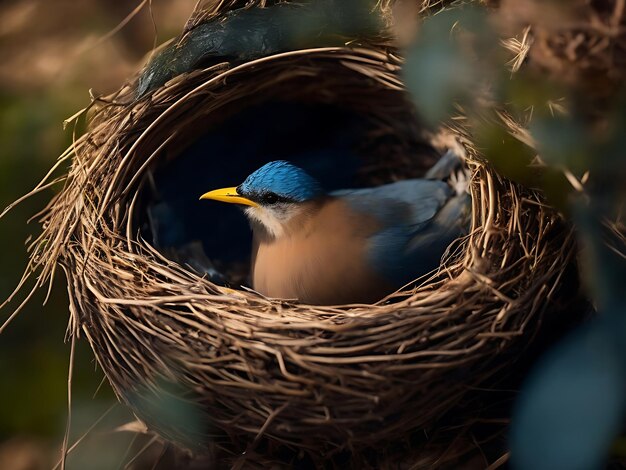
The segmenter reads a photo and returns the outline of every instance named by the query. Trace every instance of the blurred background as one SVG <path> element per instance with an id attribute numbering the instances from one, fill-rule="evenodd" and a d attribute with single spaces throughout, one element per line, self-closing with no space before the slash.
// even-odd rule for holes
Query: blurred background
<path id="1" fill-rule="evenodd" d="M 179 33 L 194 7 L 195 0 L 153 0 L 149 9 L 148 2 L 116 33 L 116 28 L 142 3 L 138 1 L 110 0 L 15 0 L 0 3 L 0 174 L 0 210 L 31 189 L 44 175 L 64 149 L 71 143 L 73 127 L 63 130 L 63 121 L 90 102 L 89 89 L 94 94 L 106 94 L 115 90 L 138 69 L 153 46 Z M 47 306 L 41 306 L 46 293 L 38 293 L 17 318 L 2 334 L 0 342 L 0 468 L 12 470 L 50 468 L 56 464 L 67 417 L 67 383 L 70 347 L 63 341 L 69 313 L 64 281 L 60 275 L 55 281 Z M 0 299 L 6 299 L 16 286 L 27 262 L 25 239 L 37 230 L 36 222 L 26 225 L 26 220 L 35 214 L 52 195 L 51 190 L 28 200 L 9 214 L 0 224 Z M 79 340 L 73 379 L 73 418 L 70 444 L 83 434 L 115 401 L 86 344 Z M 112 440 L 108 446 L 80 447 L 84 455 L 100 447 L 99 459 L 91 459 L 89 468 L 118 468 L 129 443 L 126 435 L 101 435 L 97 438 Z M 103 429 L 110 429 L 133 419 L 120 409 L 114 408 L 101 424 Z M 18 304 L 19 297 L 0 313 L 0 324 Z M 84 468 L 78 454 L 67 462 L 73 468 Z"/>

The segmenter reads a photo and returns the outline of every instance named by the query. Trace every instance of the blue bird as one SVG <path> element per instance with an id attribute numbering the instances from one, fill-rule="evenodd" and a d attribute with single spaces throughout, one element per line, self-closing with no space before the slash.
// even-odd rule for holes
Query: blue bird
<path id="1" fill-rule="evenodd" d="M 243 205 L 253 231 L 252 285 L 254 289 L 268 297 L 294 299 L 305 303 L 323 305 L 375 302 L 419 277 L 437 268 L 447 247 L 468 231 L 469 195 L 464 191 L 458 192 L 446 182 L 428 179 L 406 180 L 372 188 L 326 192 L 316 180 L 300 168 L 286 161 L 273 161 L 254 171 L 240 186 L 214 190 L 203 194 L 201 198 Z"/>

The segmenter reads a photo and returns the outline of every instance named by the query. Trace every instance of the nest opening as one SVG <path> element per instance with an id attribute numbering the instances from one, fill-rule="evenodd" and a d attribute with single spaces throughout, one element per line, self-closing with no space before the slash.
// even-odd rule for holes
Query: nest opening
<path id="1" fill-rule="evenodd" d="M 404 91 L 385 89 L 382 98 L 380 84 L 354 71 L 351 87 L 320 86 L 319 77 L 324 71 L 319 69 L 318 76 L 307 79 L 298 76 L 288 81 L 279 80 L 262 93 L 263 99 L 243 95 L 208 116 L 201 108 L 191 111 L 196 118 L 186 119 L 182 127 L 173 127 L 169 133 L 182 135 L 166 151 L 167 157 L 158 160 L 139 192 L 142 208 L 137 213 L 135 224 L 144 238 L 169 259 L 189 267 L 215 283 L 235 287 L 249 284 L 250 255 L 252 234 L 243 212 L 229 205 L 199 202 L 199 195 L 211 189 L 239 184 L 253 171 L 271 160 L 287 160 L 299 166 L 320 181 L 326 190 L 367 187 L 422 176 L 448 148 L 434 143 L 435 137 L 417 121 L 416 110 Z"/>

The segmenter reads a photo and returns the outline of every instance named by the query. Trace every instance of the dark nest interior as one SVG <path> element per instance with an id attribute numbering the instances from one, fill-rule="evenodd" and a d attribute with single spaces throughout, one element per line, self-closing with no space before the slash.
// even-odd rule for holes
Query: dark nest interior
<path id="1" fill-rule="evenodd" d="M 87 339 L 116 394 L 163 441 L 221 460 L 226 456 L 244 466 L 269 461 L 323 463 L 334 457 L 337 465 L 384 467 L 384 462 L 442 466 L 479 447 L 497 432 L 475 428 L 492 423 L 501 431 L 515 384 L 555 323 L 560 333 L 566 324 L 558 314 L 578 302 L 574 239 L 570 229 L 537 191 L 524 188 L 500 176 L 483 160 L 461 118 L 433 133 L 422 128 L 400 77 L 401 58 L 389 43 L 378 41 L 342 47 L 327 47 L 287 52 L 239 63 L 222 62 L 182 74 L 138 98 L 137 78 L 112 96 L 95 100 L 91 109 L 89 130 L 58 162 L 71 162 L 64 186 L 42 213 L 43 234 L 33 242 L 29 273 L 37 273 L 39 286 L 53 278 L 58 267 L 67 277 L 71 316 L 70 334 Z M 247 289 L 250 235 L 244 216 L 232 208 L 197 203 L 198 196 L 211 188 L 236 185 L 267 160 L 290 159 L 320 179 L 328 189 L 371 186 L 423 175 L 447 149 L 465 157 L 472 201 L 471 230 L 436 272 L 387 301 L 373 305 L 315 306 L 265 298 Z M 518 124 L 508 120 L 498 123 L 514 136 L 521 133 Z"/>
<path id="2" fill-rule="evenodd" d="M 435 163 L 445 148 L 432 142 L 433 137 L 418 124 L 416 113 L 403 91 L 390 91 L 372 101 L 368 100 L 367 80 L 360 86 L 341 91 L 334 83 L 308 94 L 306 84 L 299 80 L 285 80 L 255 99 L 245 96 L 227 105 L 216 114 L 227 117 L 222 122 L 201 117 L 192 126 L 199 135 L 187 135 L 173 146 L 167 160 L 159 161 L 150 172 L 140 197 L 136 218 L 141 235 L 170 259 L 186 265 L 215 282 L 237 287 L 248 282 L 251 239 L 251 232 L 242 212 L 220 204 L 204 204 L 197 201 L 199 195 L 209 189 L 240 184 L 250 172 L 273 160 L 287 160 L 298 165 L 319 181 L 327 191 L 363 187 L 421 176 Z M 287 99 L 281 95 L 284 89 L 292 90 L 293 96 Z M 316 74 L 335 73 L 320 67 Z M 319 92 L 326 95 L 324 102 L 320 103 Z M 354 102 L 360 103 L 360 109 L 354 109 Z M 364 110 L 362 103 L 372 103 Z M 407 123 L 400 127 L 392 123 Z M 345 71 L 354 76 L 358 72 Z"/>

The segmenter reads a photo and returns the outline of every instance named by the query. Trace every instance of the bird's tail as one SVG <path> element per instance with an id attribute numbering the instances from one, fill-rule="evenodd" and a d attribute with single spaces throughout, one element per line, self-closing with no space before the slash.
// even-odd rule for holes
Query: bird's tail
<path id="1" fill-rule="evenodd" d="M 458 196 L 469 192 L 469 187 L 470 177 L 468 168 L 464 164 L 463 157 L 453 150 L 450 149 L 440 158 L 434 166 L 429 169 L 425 176 L 426 179 L 441 180 L 446 181 L 455 191 Z"/>
<path id="2" fill-rule="evenodd" d="M 454 189 L 457 195 L 461 195 L 469 193 L 470 178 L 469 169 L 463 165 L 449 176 L 448 181 L 449 185 Z"/>

